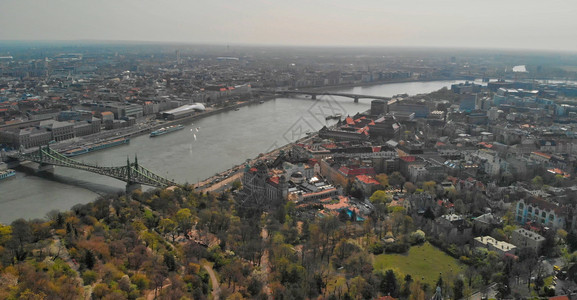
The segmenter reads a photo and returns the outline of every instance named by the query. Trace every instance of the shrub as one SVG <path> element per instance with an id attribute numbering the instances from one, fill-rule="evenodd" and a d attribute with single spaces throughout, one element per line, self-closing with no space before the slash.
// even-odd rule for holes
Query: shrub
<path id="1" fill-rule="evenodd" d="M 410 247 L 411 246 L 407 243 L 404 243 L 400 241 L 396 241 L 396 242 L 390 244 L 386 244 L 385 247 L 385 251 L 388 253 L 404 253 L 408 251 Z"/>
<path id="2" fill-rule="evenodd" d="M 375 255 L 382 254 L 384 250 L 384 246 L 383 243 L 379 242 L 375 242 L 369 246 L 369 251 Z"/>
<path id="3" fill-rule="evenodd" d="M 82 273 L 82 278 L 84 282 L 84 285 L 90 285 L 95 282 L 97 278 L 97 274 L 95 271 L 91 270 L 87 270 Z"/>

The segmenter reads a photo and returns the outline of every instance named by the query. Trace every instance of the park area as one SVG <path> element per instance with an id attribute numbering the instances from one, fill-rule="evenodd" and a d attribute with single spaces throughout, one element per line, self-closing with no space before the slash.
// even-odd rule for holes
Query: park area
<path id="1" fill-rule="evenodd" d="M 423 283 L 427 283 L 434 288 L 441 272 L 444 280 L 445 280 L 463 271 L 464 269 L 463 265 L 458 261 L 427 242 L 423 244 L 411 247 L 407 254 L 382 254 L 375 256 L 374 265 L 375 270 L 385 270 L 392 269 L 405 275 L 410 274 L 413 279 L 421 281 Z"/>

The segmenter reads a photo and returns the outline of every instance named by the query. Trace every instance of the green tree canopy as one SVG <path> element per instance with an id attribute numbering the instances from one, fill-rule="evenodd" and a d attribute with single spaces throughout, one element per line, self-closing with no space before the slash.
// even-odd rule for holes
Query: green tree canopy
<path id="1" fill-rule="evenodd" d="M 389 180 L 387 175 L 383 173 L 382 173 L 375 176 L 376 180 L 385 188 L 389 186 Z"/>
<path id="2" fill-rule="evenodd" d="M 373 195 L 369 198 L 372 204 L 382 204 L 387 203 L 390 199 L 390 198 L 385 191 L 381 190 L 378 190 L 373 193 Z"/>

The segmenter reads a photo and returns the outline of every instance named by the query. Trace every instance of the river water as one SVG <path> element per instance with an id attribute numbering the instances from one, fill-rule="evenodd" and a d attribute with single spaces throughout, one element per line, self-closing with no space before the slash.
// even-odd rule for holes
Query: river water
<path id="1" fill-rule="evenodd" d="M 279 98 L 262 103 L 243 107 L 238 110 L 221 113 L 185 124 L 185 129 L 165 135 L 151 138 L 147 135 L 132 138 L 129 144 L 76 157 L 76 160 L 107 166 L 126 164 L 128 156 L 132 162 L 136 154 L 139 164 L 158 174 L 181 183 L 194 183 L 230 168 L 252 158 L 305 136 L 306 132 L 315 131 L 334 121 L 326 121 L 325 116 L 340 113 L 346 116 L 370 109 L 370 99 L 362 99 L 356 104 L 349 98 L 322 96 L 315 101 L 305 97 L 295 98 Z M 89 203 L 99 195 L 123 191 L 126 183 L 112 178 L 74 169 L 56 167 L 53 174 L 41 177 L 37 176 L 23 168 L 16 168 L 17 175 L 9 179 L 0 182 L 0 223 L 9 223 L 18 218 L 43 218 L 50 210 L 66 210 L 77 204 Z M 412 95 L 431 92 L 450 85 L 459 81 L 433 81 L 384 84 L 380 85 L 339 89 L 334 92 L 350 93 L 390 97 L 394 95 L 405 93 Z"/>

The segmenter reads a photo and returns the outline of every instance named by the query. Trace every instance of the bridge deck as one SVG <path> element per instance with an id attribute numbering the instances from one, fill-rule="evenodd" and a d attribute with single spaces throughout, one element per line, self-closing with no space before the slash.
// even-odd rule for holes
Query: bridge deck
<path id="1" fill-rule="evenodd" d="M 390 100 L 393 98 L 389 97 L 370 95 L 357 94 L 345 93 L 326 92 L 322 91 L 321 92 L 311 91 L 269 91 L 263 90 L 260 92 L 265 92 L 279 94 L 298 94 L 316 96 L 320 96 L 324 95 L 331 96 L 338 96 L 351 98 L 356 99 L 364 99 L 364 98 L 384 100 Z"/>
<path id="2" fill-rule="evenodd" d="M 127 182 L 128 185 L 136 184 L 140 184 L 163 188 L 177 184 L 174 182 L 158 175 L 143 167 L 138 164 L 137 159 L 133 162 L 127 161 L 127 165 L 123 166 L 119 166 L 103 167 L 76 161 L 65 156 L 58 152 L 53 150 L 48 147 L 44 148 L 40 147 L 38 151 L 27 153 L 18 152 L 14 157 L 20 160 L 26 160 L 46 165 L 52 165 L 78 169 L 115 178 L 119 180 Z"/>

